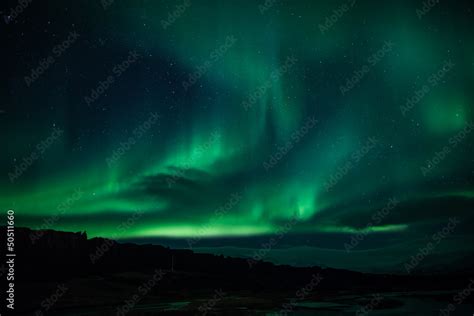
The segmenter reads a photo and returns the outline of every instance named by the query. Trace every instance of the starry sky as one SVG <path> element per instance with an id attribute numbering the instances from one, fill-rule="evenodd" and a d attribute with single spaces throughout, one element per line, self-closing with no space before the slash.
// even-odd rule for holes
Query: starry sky
<path id="1" fill-rule="evenodd" d="M 2 27 L 5 31 L 0 117 L 1 162 L 0 203 L 3 209 L 14 208 L 19 226 L 77 231 L 86 230 L 88 235 L 122 239 L 145 238 L 173 238 L 220 241 L 232 246 L 246 240 L 246 246 L 259 247 L 260 240 L 288 228 L 279 246 L 313 246 L 342 249 L 357 234 L 365 236 L 356 248 L 399 247 L 415 240 L 424 243 L 456 217 L 460 223 L 447 235 L 438 251 L 471 252 L 473 209 L 474 70 L 473 5 L 468 1 L 442 1 L 429 8 L 421 1 L 241 1 L 146 1 L 97 1 L 84 3 L 44 2 L 33 1 L 19 11 L 15 1 L 2 2 Z"/>

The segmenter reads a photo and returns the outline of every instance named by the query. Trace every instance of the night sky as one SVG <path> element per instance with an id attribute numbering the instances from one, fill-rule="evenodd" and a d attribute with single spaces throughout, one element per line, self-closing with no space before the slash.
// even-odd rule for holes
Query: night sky
<path id="1" fill-rule="evenodd" d="M 2 2 L 3 72 L 0 113 L 1 149 L 0 206 L 16 210 L 18 226 L 87 232 L 89 236 L 117 238 L 184 238 L 195 246 L 213 239 L 214 246 L 234 246 L 246 239 L 245 247 L 261 248 L 261 241 L 282 234 L 282 226 L 288 228 L 274 248 L 295 247 L 311 252 L 314 247 L 345 253 L 352 237 L 362 236 L 351 252 L 370 250 L 405 262 L 454 220 L 431 254 L 455 259 L 472 253 L 474 214 L 474 146 L 474 77 L 473 4 L 468 1 L 443 1 L 423 9 L 423 1 L 265 1 L 126 1 L 65 2 L 32 0 L 20 13 L 11 14 L 18 1 Z M 297 263 L 308 263 L 304 251 Z"/>

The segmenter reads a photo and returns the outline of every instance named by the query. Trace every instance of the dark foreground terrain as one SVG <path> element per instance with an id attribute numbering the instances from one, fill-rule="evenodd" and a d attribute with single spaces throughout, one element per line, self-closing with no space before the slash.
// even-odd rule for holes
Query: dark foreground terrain
<path id="1" fill-rule="evenodd" d="M 6 315 L 175 315 L 288 315 L 410 315 L 472 315 L 474 311 L 473 305 L 474 278 L 469 271 L 446 275 L 391 275 L 369 274 L 318 267 L 302 268 L 279 266 L 265 262 L 252 262 L 245 259 L 193 253 L 189 250 L 174 250 L 156 245 L 124 244 L 101 238 L 87 239 L 86 233 L 72 233 L 53 231 L 35 231 L 25 228 L 15 228 L 15 313 L 6 309 Z M 6 267 L 2 264 L 2 308 L 5 308 Z M 5 245 L 5 227 L 0 227 L 0 242 Z"/>

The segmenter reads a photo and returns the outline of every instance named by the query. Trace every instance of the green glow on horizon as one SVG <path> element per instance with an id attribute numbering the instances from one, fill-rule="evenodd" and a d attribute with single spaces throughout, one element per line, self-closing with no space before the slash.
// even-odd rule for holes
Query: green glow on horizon
<path id="1" fill-rule="evenodd" d="M 215 225 L 206 229 L 202 226 L 190 225 L 179 225 L 169 227 L 167 226 L 158 226 L 154 228 L 146 229 L 130 236 L 123 236 L 126 237 L 171 237 L 190 238 L 198 236 L 202 238 L 211 237 L 247 236 L 254 236 L 272 233 L 272 228 L 260 225 L 256 226 L 240 225 Z"/>

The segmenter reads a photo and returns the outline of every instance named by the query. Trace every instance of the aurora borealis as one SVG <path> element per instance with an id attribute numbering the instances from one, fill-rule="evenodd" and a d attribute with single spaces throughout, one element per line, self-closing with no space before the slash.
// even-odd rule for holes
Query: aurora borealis
<path id="1" fill-rule="evenodd" d="M 257 238 L 274 235 L 286 223 L 298 219 L 279 246 L 315 246 L 342 249 L 358 232 L 365 236 L 358 249 L 387 247 L 406 259 L 421 245 L 455 216 L 461 223 L 436 248 L 441 255 L 451 252 L 472 253 L 473 198 L 474 78 L 473 4 L 467 1 L 452 2 L 442 1 L 429 8 L 421 1 L 193 1 L 112 1 L 89 3 L 33 2 L 13 19 L 7 15 L 18 3 L 9 0 L 3 10 L 6 31 L 3 87 L 0 113 L 2 152 L 1 158 L 0 203 L 3 209 L 15 209 L 19 226 L 74 231 L 87 231 L 88 235 L 116 238 Z M 67 41 L 72 31 L 78 37 L 57 55 L 57 46 Z M 394 198 L 399 202 L 385 214 L 379 214 Z M 128 222 L 127 229 L 117 229 Z"/>

